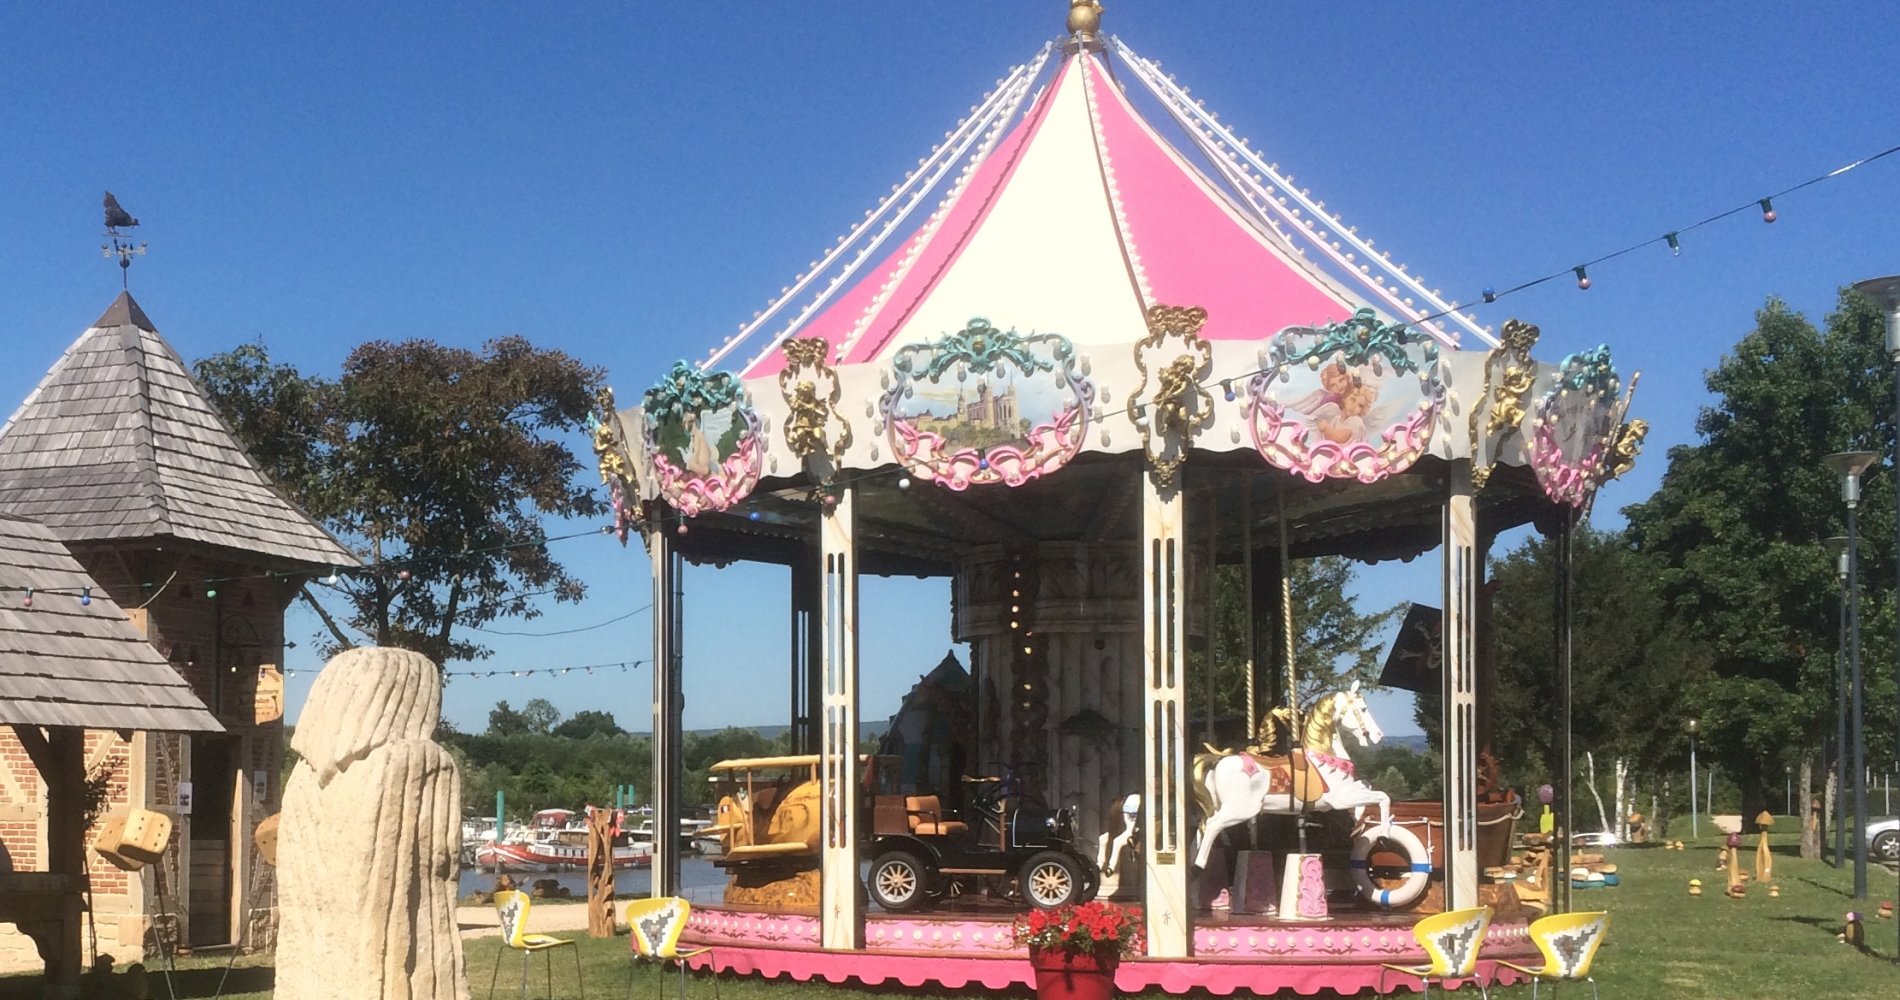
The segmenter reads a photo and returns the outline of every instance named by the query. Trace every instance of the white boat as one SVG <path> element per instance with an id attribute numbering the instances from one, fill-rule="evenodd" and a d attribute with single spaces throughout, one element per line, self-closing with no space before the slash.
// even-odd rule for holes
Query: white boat
<path id="1" fill-rule="evenodd" d="M 491 837 L 475 846 L 474 863 L 483 869 L 522 871 L 554 871 L 582 868 L 586 866 L 588 833 L 583 815 L 563 808 L 537 812 L 528 828 L 496 841 Z M 650 867 L 652 859 L 651 845 L 638 843 L 627 831 L 613 838 L 613 864 L 618 870 Z"/>

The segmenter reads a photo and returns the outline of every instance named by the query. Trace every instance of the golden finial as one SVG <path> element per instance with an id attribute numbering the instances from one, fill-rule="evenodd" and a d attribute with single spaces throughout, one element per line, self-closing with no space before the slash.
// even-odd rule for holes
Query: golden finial
<path id="1" fill-rule="evenodd" d="M 1103 8 L 1099 0 L 1070 0 L 1066 23 L 1068 31 L 1077 39 L 1085 41 L 1092 41 L 1098 32 Z"/>

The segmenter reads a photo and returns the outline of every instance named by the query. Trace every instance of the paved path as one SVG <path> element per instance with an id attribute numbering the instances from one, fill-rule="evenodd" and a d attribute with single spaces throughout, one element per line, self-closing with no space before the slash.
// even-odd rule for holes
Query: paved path
<path id="1" fill-rule="evenodd" d="M 527 930 L 532 933 L 552 933 L 585 932 L 587 928 L 587 913 L 585 903 L 535 903 L 529 910 Z M 457 925 L 464 938 L 497 936 L 499 932 L 498 914 L 492 906 L 464 906 L 457 909 Z M 615 902 L 616 921 L 623 925 L 626 900 L 619 900 Z"/>

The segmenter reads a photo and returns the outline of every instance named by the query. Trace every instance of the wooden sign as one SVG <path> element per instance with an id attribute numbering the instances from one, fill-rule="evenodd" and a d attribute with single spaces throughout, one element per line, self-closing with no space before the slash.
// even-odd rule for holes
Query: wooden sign
<path id="1" fill-rule="evenodd" d="M 280 722 L 284 716 L 283 695 L 284 680 L 282 672 L 275 665 L 265 664 L 259 666 L 254 694 L 254 725 L 262 726 Z"/>

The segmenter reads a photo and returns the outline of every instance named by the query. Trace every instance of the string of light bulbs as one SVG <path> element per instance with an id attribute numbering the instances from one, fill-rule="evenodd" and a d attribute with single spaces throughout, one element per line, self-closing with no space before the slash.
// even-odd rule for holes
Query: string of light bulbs
<path id="1" fill-rule="evenodd" d="M 523 678 L 540 676 L 565 677 L 579 670 L 585 675 L 610 672 L 624 673 L 648 663 L 643 659 L 568 666 L 505 669 L 501 668 L 448 670 L 440 671 L 444 677 L 458 677 L 476 679 L 488 679 L 498 677 Z M 303 672 L 316 673 L 316 670 L 302 671 L 295 669 L 287 669 L 283 672 L 286 678 L 294 677 Z"/>
<path id="2" fill-rule="evenodd" d="M 441 557 L 397 557 L 358 567 L 333 566 L 320 582 L 333 587 L 346 578 L 363 578 L 386 574 L 393 568 L 397 582 L 407 582 L 414 576 L 409 567 Z M 55 596 L 74 597 L 82 606 L 91 605 L 94 587 L 90 586 L 56 586 L 50 587 L 10 584 L 0 586 L 0 595 L 22 593 L 22 607 L 30 609 L 36 597 Z M 457 551 L 456 556 L 479 555 L 536 547 L 579 538 L 610 536 L 616 527 L 612 524 L 556 536 L 546 536 L 532 540 Z M 287 581 L 310 578 L 311 573 L 268 571 L 264 572 L 201 578 L 190 582 L 203 590 L 204 598 L 216 598 L 218 586 L 259 580 L 278 580 Z M 142 590 L 160 592 L 176 583 L 176 572 L 162 583 L 146 582 L 139 584 Z"/>

